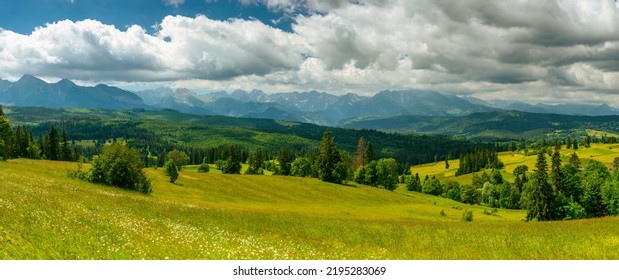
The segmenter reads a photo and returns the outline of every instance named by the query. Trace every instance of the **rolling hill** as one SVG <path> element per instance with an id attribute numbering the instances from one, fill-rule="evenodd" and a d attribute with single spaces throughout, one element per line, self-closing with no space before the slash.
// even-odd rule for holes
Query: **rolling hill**
<path id="1" fill-rule="evenodd" d="M 22 160 L 0 162 L 0 254 L 0 259 L 530 259 L 618 259 L 616 236 L 619 231 L 618 218 L 609 218 L 549 223 L 526 223 L 521 221 L 525 213 L 521 211 L 500 210 L 491 216 L 482 213 L 487 208 L 462 204 L 445 199 L 399 189 L 394 192 L 358 185 L 333 185 L 313 179 L 291 177 L 207 174 L 184 171 L 175 185 L 167 182 L 162 170 L 148 169 L 146 174 L 153 179 L 154 191 L 151 195 L 144 195 L 110 187 L 92 184 L 67 178 L 66 170 L 76 168 L 74 163 Z M 466 208 L 474 212 L 473 223 L 461 222 L 461 215 Z"/>

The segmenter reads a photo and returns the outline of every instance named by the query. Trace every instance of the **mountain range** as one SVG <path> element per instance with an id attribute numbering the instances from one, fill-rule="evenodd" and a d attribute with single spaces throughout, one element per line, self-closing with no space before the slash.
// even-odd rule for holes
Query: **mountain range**
<path id="1" fill-rule="evenodd" d="M 146 107 L 143 100 L 133 93 L 119 88 L 102 84 L 92 87 L 87 87 L 79 86 L 72 82 L 65 79 L 61 80 L 56 83 L 49 83 L 30 75 L 25 75 L 17 81 L 12 83 L 4 80 L 0 80 L 0 103 L 4 105 L 21 106 L 32 106 L 58 108 L 93 108 L 116 109 L 128 109 L 133 108 Z"/>
<path id="2" fill-rule="evenodd" d="M 480 100 L 469 96 L 460 97 L 427 90 L 386 90 L 369 97 L 351 93 L 339 96 L 318 91 L 276 93 L 268 94 L 258 90 L 248 91 L 237 90 L 229 93 L 221 91 L 204 94 L 199 94 L 187 89 L 162 88 L 132 92 L 102 84 L 92 87 L 83 87 L 65 79 L 55 83 L 49 83 L 30 75 L 25 75 L 15 83 L 0 79 L 0 104 L 16 106 L 30 106 L 60 108 L 92 108 L 115 109 L 145 108 L 150 109 L 165 108 L 193 114 L 272 119 L 311 123 L 322 125 L 361 128 L 371 128 L 394 131 L 430 131 L 432 126 L 423 127 L 423 123 L 444 123 L 447 127 L 451 119 L 478 113 L 490 112 L 519 111 L 535 113 L 587 116 L 616 115 L 619 111 L 607 105 L 565 104 L 554 105 L 517 102 L 497 102 Z M 435 127 L 438 133 L 441 127 Z"/>

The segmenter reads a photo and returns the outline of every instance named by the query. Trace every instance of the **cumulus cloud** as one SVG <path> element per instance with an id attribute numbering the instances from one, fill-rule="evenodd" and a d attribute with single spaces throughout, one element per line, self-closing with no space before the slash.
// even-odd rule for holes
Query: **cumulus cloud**
<path id="1" fill-rule="evenodd" d="M 241 20 L 217 21 L 201 16 L 190 18 L 179 16 L 167 16 L 160 25 L 157 34 L 151 35 L 139 26 L 132 26 L 122 31 L 113 26 L 92 20 L 74 22 L 67 20 L 50 24 L 36 29 L 31 35 L 24 35 L 4 30 L 0 31 L 0 62 L 3 66 L 1 74 L 13 77 L 26 73 L 45 76 L 54 75 L 82 80 L 143 81 L 150 81 L 188 79 L 203 79 L 224 80 L 243 75 L 264 75 L 270 72 L 292 70 L 296 69 L 300 63 L 303 43 L 299 43 L 297 36 L 273 28 L 253 20 Z"/>
<path id="2" fill-rule="evenodd" d="M 564 96 L 594 100 L 590 95 L 608 96 L 619 84 L 619 9 L 613 0 L 581 1 L 491 1 L 475 0 L 457 1 L 435 0 L 238 0 L 245 5 L 264 5 L 275 11 L 282 11 L 294 20 L 289 33 L 255 20 L 232 19 L 220 21 L 203 16 L 190 17 L 168 16 L 157 25 L 157 32 L 150 34 L 137 25 L 124 30 L 93 20 L 75 22 L 65 21 L 48 24 L 27 35 L 0 29 L 0 76 L 13 77 L 26 73 L 57 76 L 85 80 L 150 82 L 173 81 L 186 87 L 204 87 L 212 89 L 253 88 L 276 91 L 317 89 L 340 93 L 350 92 L 373 93 L 384 89 L 423 88 L 458 94 L 471 94 L 481 97 L 511 98 L 523 100 L 542 100 Z M 174 0 L 165 3 L 179 6 L 184 1 Z"/>

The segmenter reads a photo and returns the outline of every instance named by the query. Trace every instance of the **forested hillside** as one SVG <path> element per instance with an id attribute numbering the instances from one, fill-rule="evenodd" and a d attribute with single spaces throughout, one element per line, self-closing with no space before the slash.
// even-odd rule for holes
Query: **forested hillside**
<path id="1" fill-rule="evenodd" d="M 279 121 L 275 120 L 238 118 L 219 116 L 204 116 L 187 114 L 171 110 L 146 110 L 58 109 L 19 107 L 4 108 L 7 116 L 15 125 L 27 125 L 36 136 L 48 132 L 52 124 L 60 124 L 70 131 L 70 140 L 94 142 L 98 143 L 114 139 L 126 139 L 132 146 L 142 149 L 149 148 L 150 152 L 164 153 L 173 149 L 190 149 L 216 147 L 224 144 L 237 145 L 249 150 L 263 148 L 276 153 L 281 148 L 291 149 L 297 153 L 304 153 L 318 147 L 318 143 L 327 127 L 310 124 Z M 443 159 L 449 154 L 456 158 L 462 152 L 467 151 L 479 146 L 491 146 L 495 144 L 483 144 L 437 135 L 422 135 L 387 133 L 374 130 L 360 129 L 330 128 L 339 148 L 350 153 L 355 151 L 358 140 L 362 137 L 373 143 L 377 157 L 392 157 L 403 163 L 417 164 Z"/>
<path id="2" fill-rule="evenodd" d="M 505 111 L 503 112 L 483 112 L 460 117 L 443 117 L 404 115 L 385 118 L 366 118 L 350 119 L 341 124 L 346 128 L 366 128 L 384 131 L 410 133 L 429 133 L 434 134 L 438 133 L 453 136 L 465 137 L 469 139 L 487 140 L 506 139 L 521 139 L 536 140 L 547 138 L 565 137 L 569 135 L 582 137 L 586 136 L 585 129 L 593 129 L 619 133 L 619 116 L 580 116 L 530 113 L 515 111 Z"/>

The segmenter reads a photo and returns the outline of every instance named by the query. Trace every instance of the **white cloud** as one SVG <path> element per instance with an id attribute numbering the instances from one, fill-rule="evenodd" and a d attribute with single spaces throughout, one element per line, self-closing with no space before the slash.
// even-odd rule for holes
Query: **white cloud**
<path id="1" fill-rule="evenodd" d="M 191 18 L 179 16 L 169 16 L 163 20 L 156 35 L 147 34 L 140 26 L 132 26 L 123 32 L 113 26 L 90 20 L 74 22 L 68 20 L 46 25 L 37 29 L 31 35 L 23 35 L 8 31 L 0 31 L 0 75 L 14 77 L 27 73 L 44 76 L 48 76 L 52 73 L 57 76 L 83 80 L 116 81 L 150 81 L 188 79 L 201 79 L 224 80 L 243 75 L 263 75 L 276 71 L 287 71 L 296 69 L 301 62 L 302 42 L 294 35 L 272 28 L 257 21 L 234 20 L 228 21 L 215 21 L 202 16 Z"/>
<path id="2" fill-rule="evenodd" d="M 256 88 L 273 91 L 318 89 L 339 93 L 354 92 L 371 93 L 390 88 L 424 88 L 459 94 L 473 94 L 480 97 L 497 96 L 516 96 L 523 100 L 541 100 L 545 98 L 559 98 L 562 93 L 571 98 L 590 98 L 590 94 L 612 94 L 619 84 L 619 11 L 613 0 L 581 1 L 486 1 L 478 0 L 456 1 L 414 0 L 238 0 L 245 5 L 260 4 L 289 14 L 294 20 L 291 32 L 285 32 L 254 20 L 234 19 L 219 21 L 202 16 L 195 17 L 169 16 L 162 20 L 155 35 L 136 25 L 124 31 L 94 20 L 57 22 L 39 28 L 28 36 L 0 30 L 0 77 L 18 77 L 24 73 L 46 76 L 54 75 L 81 80 L 153 82 L 172 81 L 186 87 L 204 87 L 212 89 Z M 166 1 L 170 5 L 181 5 L 183 1 Z"/>
<path id="3" fill-rule="evenodd" d="M 166 5 L 177 7 L 180 5 L 184 4 L 185 0 L 163 0 Z"/>

